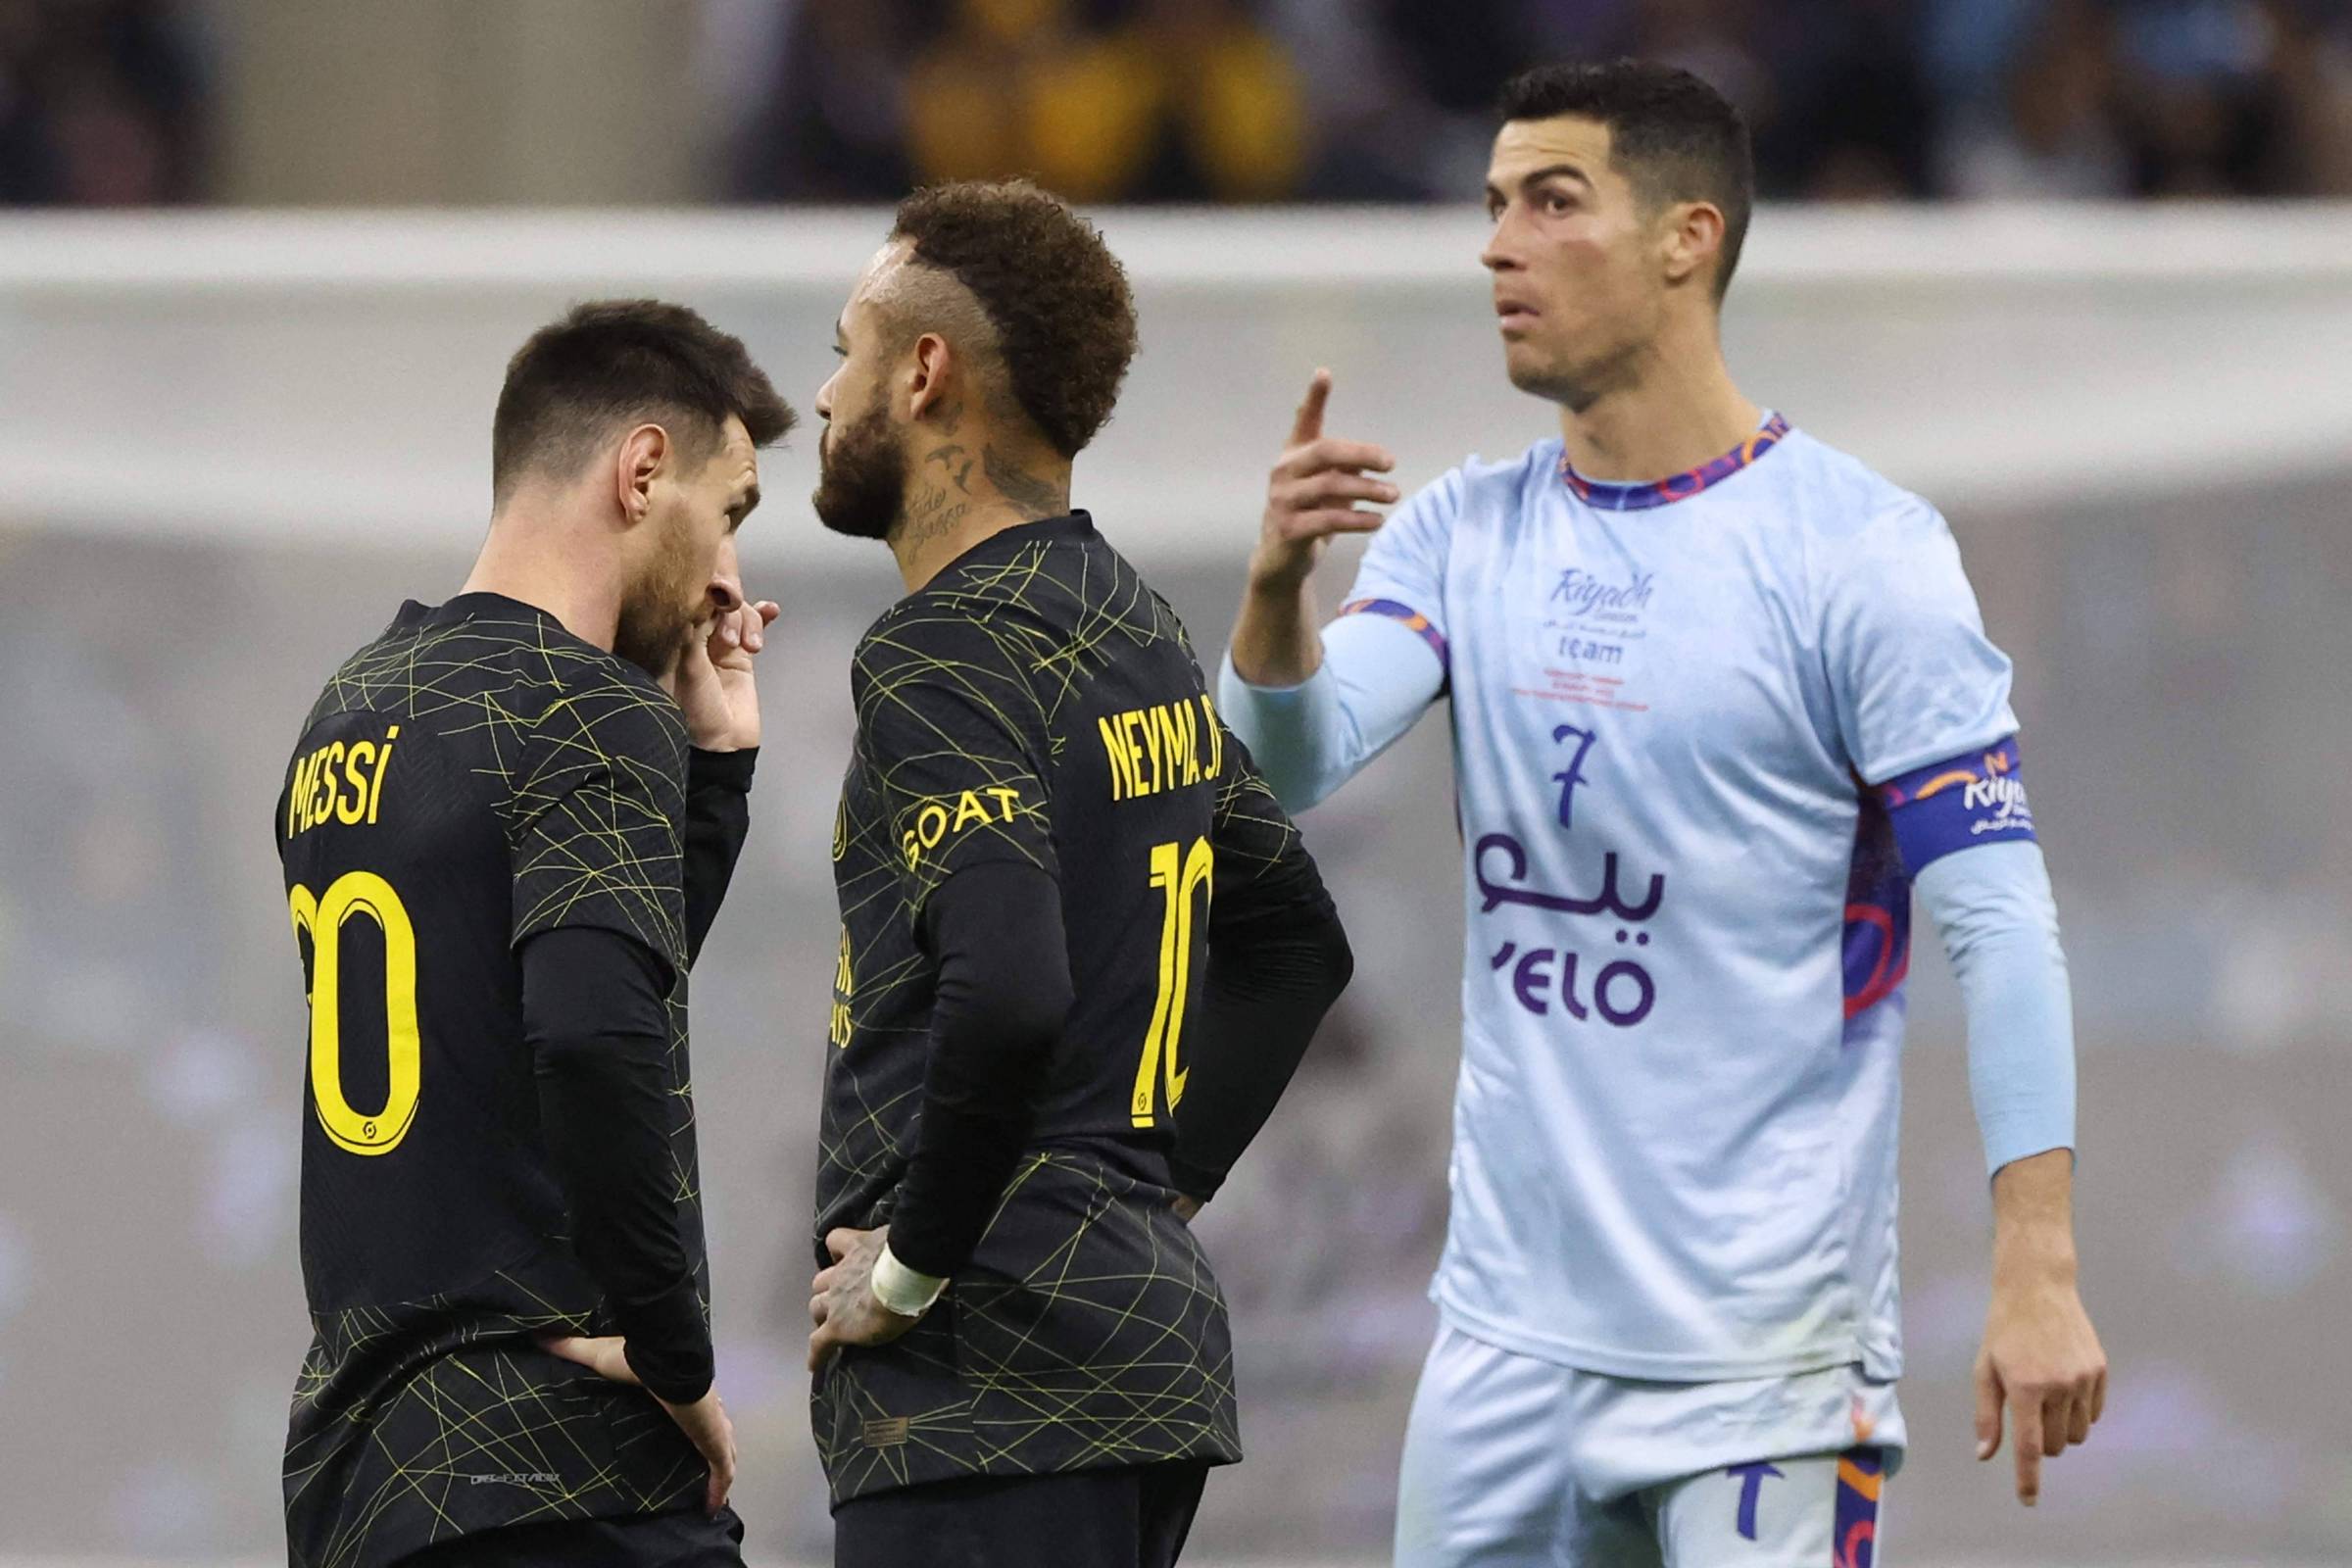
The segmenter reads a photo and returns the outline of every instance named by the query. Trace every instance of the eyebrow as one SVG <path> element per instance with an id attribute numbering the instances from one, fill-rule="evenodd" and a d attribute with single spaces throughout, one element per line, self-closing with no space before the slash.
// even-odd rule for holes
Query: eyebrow
<path id="1" fill-rule="evenodd" d="M 1561 177 L 1572 179 L 1590 190 L 1593 188 L 1593 182 L 1580 166 L 1572 163 L 1555 163 L 1536 170 L 1520 177 L 1518 184 L 1522 191 L 1531 189 L 1546 179 Z M 1503 192 L 1491 181 L 1486 184 L 1486 196 L 1491 201 L 1500 198 Z"/>
<path id="2" fill-rule="evenodd" d="M 835 328 L 835 338 L 838 343 L 846 343 L 847 334 L 846 329 L 846 316 L 837 318 Z"/>

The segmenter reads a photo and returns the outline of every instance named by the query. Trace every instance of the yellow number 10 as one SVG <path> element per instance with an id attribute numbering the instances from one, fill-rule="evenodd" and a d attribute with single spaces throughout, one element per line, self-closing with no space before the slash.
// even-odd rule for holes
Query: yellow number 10
<path id="1" fill-rule="evenodd" d="M 1158 958 L 1158 988 L 1152 1016 L 1143 1050 L 1131 1106 L 1133 1126 L 1143 1128 L 1154 1125 L 1155 1080 L 1164 1072 L 1167 1107 L 1172 1111 L 1183 1095 L 1187 1075 L 1180 1065 L 1180 1037 L 1185 1015 L 1193 942 L 1194 891 L 1212 884 L 1214 852 L 1206 839 L 1197 839 L 1187 852 L 1177 842 L 1154 846 L 1152 852 L 1150 885 L 1165 892 L 1165 912 Z"/>
<path id="2" fill-rule="evenodd" d="M 289 891 L 289 907 L 295 933 L 311 937 L 313 951 L 309 1056 L 311 1085 L 318 1118 L 328 1137 L 342 1150 L 365 1156 L 387 1153 L 401 1143 L 414 1117 L 419 1094 L 420 1045 L 416 995 L 416 942 L 412 923 L 398 896 L 383 878 L 368 871 L 351 871 L 334 880 L 320 899 L 299 884 Z M 383 936 L 388 1062 L 388 1094 L 384 1107 L 370 1115 L 356 1111 L 345 1099 L 341 1083 L 339 963 L 341 926 L 356 914 L 376 923 Z"/>

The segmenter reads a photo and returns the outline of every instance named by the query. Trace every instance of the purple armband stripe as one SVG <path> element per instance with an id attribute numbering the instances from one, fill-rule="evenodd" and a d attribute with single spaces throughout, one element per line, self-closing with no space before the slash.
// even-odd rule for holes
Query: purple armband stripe
<path id="1" fill-rule="evenodd" d="M 1364 598 L 1342 605 L 1339 614 L 1371 613 L 1397 620 L 1419 635 L 1437 656 L 1448 681 L 1450 674 L 1449 649 L 1446 638 L 1426 614 L 1400 602 L 1382 598 Z"/>
<path id="2" fill-rule="evenodd" d="M 2021 757 L 2013 735 L 1981 752 L 1967 754 L 1909 771 L 1877 787 L 1873 792 L 1888 813 L 1906 871 L 1913 876 L 1941 857 L 1982 844 L 2035 841 L 2034 820 L 2021 773 Z"/>

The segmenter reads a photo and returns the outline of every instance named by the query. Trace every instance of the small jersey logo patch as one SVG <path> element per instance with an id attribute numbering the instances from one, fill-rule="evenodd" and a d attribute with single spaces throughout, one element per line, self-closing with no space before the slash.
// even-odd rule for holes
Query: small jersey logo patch
<path id="1" fill-rule="evenodd" d="M 866 1420 L 860 1431 L 860 1443 L 870 1447 L 901 1446 L 909 1441 L 910 1429 L 910 1418 L 902 1416 L 889 1418 L 877 1418 Z"/>

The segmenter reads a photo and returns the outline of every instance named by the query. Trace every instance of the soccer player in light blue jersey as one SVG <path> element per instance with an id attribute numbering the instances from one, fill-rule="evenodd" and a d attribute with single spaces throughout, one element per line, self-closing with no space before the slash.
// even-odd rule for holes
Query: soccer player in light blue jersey
<path id="1" fill-rule="evenodd" d="M 2021 777 L 2009 661 L 1987 640 L 1951 533 L 1934 508 L 1743 397 L 1722 362 L 1718 314 L 1751 210 L 1747 131 L 1723 98 L 1685 72 L 1628 62 L 1533 71 L 1507 87 L 1486 193 L 1494 227 L 1485 253 L 1512 383 L 1559 406 L 1561 432 L 1503 462 L 1467 461 L 1381 518 L 1387 453 L 1321 433 L 1330 377 L 1318 372 L 1278 466 L 1222 686 L 1226 716 L 1294 811 L 1324 798 L 1447 698 L 1463 838 L 1467 933 L 1448 1237 L 1432 1291 L 1442 1315 L 1405 1436 L 1396 1546 L 1398 1564 L 1863 1568 L 1874 1555 L 1880 1491 L 1902 1457 L 1895 1216 L 1898 1064 L 1914 889 L 1950 955 L 1968 1008 L 1970 1073 L 1993 1194 L 1992 1298 L 1976 1374 L 1978 1456 L 2012 1443 L 2019 1498 L 2035 1500 L 2041 1460 L 2085 1440 L 2105 1398 L 2105 1357 L 2078 1294 L 2071 1211 L 2075 1078 L 2069 996 L 2051 894 Z M 1310 571 L 1330 535 L 1378 529 L 1340 617 L 1318 634 Z"/>

